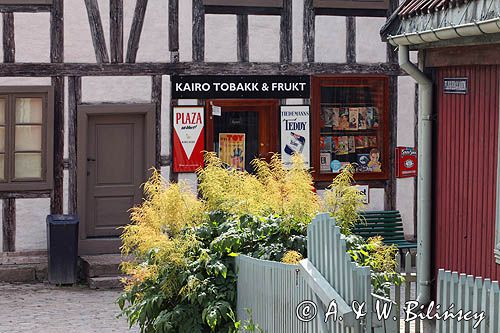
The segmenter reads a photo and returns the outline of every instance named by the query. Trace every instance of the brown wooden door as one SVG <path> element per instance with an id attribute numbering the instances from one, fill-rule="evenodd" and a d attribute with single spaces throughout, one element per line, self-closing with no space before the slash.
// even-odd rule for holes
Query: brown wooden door
<path id="1" fill-rule="evenodd" d="M 138 115 L 98 115 L 89 117 L 87 153 L 87 196 L 86 201 L 87 237 L 118 236 L 121 232 L 119 228 L 129 223 L 129 209 L 140 202 L 142 197 L 141 185 L 145 180 L 145 173 L 146 169 L 144 151 L 144 116 Z"/>
<path id="2" fill-rule="evenodd" d="M 130 208 L 141 203 L 143 196 L 142 185 L 148 178 L 150 169 L 155 163 L 155 109 L 153 105 L 147 104 L 124 105 L 120 104 L 111 105 L 80 105 L 78 109 L 77 168 L 77 210 L 80 220 L 79 253 L 84 254 L 117 253 L 121 244 L 120 236 L 122 227 L 130 223 Z"/>
<path id="3" fill-rule="evenodd" d="M 207 103 L 207 111 L 206 150 L 217 152 L 218 148 L 219 133 L 244 133 L 246 136 L 245 153 L 245 170 L 252 172 L 251 160 L 255 158 L 262 158 L 269 159 L 270 153 L 279 152 L 278 139 L 278 110 L 279 106 L 277 100 L 209 100 Z M 223 109 L 221 116 L 213 116 L 213 106 L 219 106 Z"/>

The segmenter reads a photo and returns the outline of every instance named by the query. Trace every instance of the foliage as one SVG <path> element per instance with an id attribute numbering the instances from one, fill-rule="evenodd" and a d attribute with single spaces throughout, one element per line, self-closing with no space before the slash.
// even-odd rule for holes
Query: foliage
<path id="1" fill-rule="evenodd" d="M 313 183 L 311 175 L 303 166 L 303 161 L 298 155 L 294 156 L 292 166 L 289 170 L 285 169 L 278 153 L 272 156 L 269 163 L 264 160 L 256 159 L 251 162 L 256 171 L 255 175 L 233 169 L 225 168 L 221 160 L 213 153 L 207 153 L 205 160 L 206 167 L 198 171 L 199 185 L 199 191 L 207 206 L 208 211 L 220 211 L 240 215 L 248 214 L 260 216 L 266 216 L 274 214 L 280 215 L 283 219 L 282 227 L 287 228 L 306 227 L 318 211 L 320 206 L 318 197 L 313 190 Z"/>
<path id="2" fill-rule="evenodd" d="M 396 272 L 396 264 L 395 257 L 398 250 L 394 245 L 384 245 L 382 237 L 375 237 L 369 238 L 366 242 L 362 237 L 355 235 L 344 236 L 346 241 L 347 251 L 355 262 L 362 266 L 367 266 L 371 268 L 371 280 L 374 293 L 386 297 L 390 297 L 390 288 L 392 284 L 400 285 L 404 280 L 403 276 Z"/>
<path id="3" fill-rule="evenodd" d="M 330 213 L 336 220 L 336 224 L 340 227 L 343 234 L 351 234 L 351 229 L 361 218 L 359 213 L 363 206 L 363 196 L 359 190 L 351 185 L 354 183 L 353 173 L 354 167 L 350 165 L 342 169 L 338 176 L 335 177 L 332 184 L 326 189 L 323 201 L 323 210 Z"/>
<path id="4" fill-rule="evenodd" d="M 207 153 L 205 167 L 198 172 L 200 197 L 191 192 L 185 184 L 173 184 L 166 182 L 156 170 L 145 186 L 146 198 L 141 205 L 130 210 L 133 223 L 124 229 L 122 253 L 134 256 L 135 260 L 124 264 L 123 269 L 130 277 L 118 304 L 131 325 L 138 325 L 143 333 L 225 332 L 261 332 L 251 316 L 243 323 L 235 321 L 236 285 L 235 255 L 244 254 L 257 258 L 294 264 L 307 256 L 306 237 L 307 226 L 321 209 L 326 209 L 338 222 L 346 237 L 350 255 L 358 264 L 370 266 L 373 270 L 372 283 L 380 294 L 386 290 L 389 281 L 395 281 L 393 248 L 384 245 L 379 238 L 366 242 L 350 233 L 350 228 L 358 219 L 362 196 L 352 185 L 352 169 L 346 168 L 327 189 L 323 203 L 314 190 L 311 176 L 298 156 L 294 156 L 292 168 L 285 170 L 278 155 L 271 157 L 270 162 L 259 160 L 251 161 L 256 175 L 227 168 L 215 154 Z"/>

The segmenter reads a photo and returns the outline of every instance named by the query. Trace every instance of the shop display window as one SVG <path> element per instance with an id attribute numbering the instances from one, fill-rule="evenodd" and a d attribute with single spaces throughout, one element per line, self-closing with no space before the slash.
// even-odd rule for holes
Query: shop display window
<path id="1" fill-rule="evenodd" d="M 343 169 L 348 164 L 354 165 L 357 179 L 387 179 L 389 165 L 388 124 L 387 79 L 383 77 L 379 78 L 372 77 L 360 78 L 330 77 L 331 78 L 319 77 L 313 79 L 313 106 L 315 110 L 313 140 L 317 142 L 313 151 L 313 158 L 316 162 L 314 166 L 316 178 L 320 180 L 329 180 Z"/>

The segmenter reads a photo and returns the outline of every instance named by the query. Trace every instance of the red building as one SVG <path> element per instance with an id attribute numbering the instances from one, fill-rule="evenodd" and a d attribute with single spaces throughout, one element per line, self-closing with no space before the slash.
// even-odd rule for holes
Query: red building
<path id="1" fill-rule="evenodd" d="M 419 85 L 418 125 L 419 173 L 418 180 L 417 237 L 420 257 L 418 265 L 418 301 L 427 304 L 432 300 L 445 306 L 454 303 L 462 310 L 485 311 L 487 320 L 483 325 L 486 332 L 498 332 L 500 306 L 498 282 L 500 278 L 500 216 L 499 212 L 500 170 L 499 155 L 500 7 L 498 1 L 440 1 L 410 0 L 403 3 L 382 29 L 382 38 L 399 48 L 399 64 Z M 411 51 L 418 51 L 418 65 L 411 62 Z M 437 331 L 446 330 L 448 324 L 437 321 Z M 459 322 L 455 327 L 456 331 L 461 327 Z"/>

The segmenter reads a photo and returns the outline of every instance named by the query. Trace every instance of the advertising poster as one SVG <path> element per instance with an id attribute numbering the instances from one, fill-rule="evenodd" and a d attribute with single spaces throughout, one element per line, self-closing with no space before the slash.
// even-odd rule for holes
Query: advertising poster
<path id="1" fill-rule="evenodd" d="M 225 163 L 231 167 L 238 170 L 245 170 L 245 141 L 246 137 L 245 133 L 219 133 L 219 149 L 218 154 L 221 161 Z"/>
<path id="2" fill-rule="evenodd" d="M 292 156 L 296 153 L 302 155 L 305 167 L 310 169 L 310 110 L 308 105 L 300 105 L 298 106 L 282 106 L 280 111 L 281 129 L 281 153 L 283 162 L 286 167 L 290 167 L 292 162 Z"/>
<path id="3" fill-rule="evenodd" d="M 192 107 L 175 107 L 173 110 L 173 119 L 174 127 L 173 148 L 174 172 L 193 172 L 203 166 L 204 134 L 204 107 Z"/>
<path id="4" fill-rule="evenodd" d="M 413 177 L 417 176 L 417 165 L 418 161 L 417 150 L 412 147 L 397 147 L 396 150 L 397 163 L 396 164 L 396 178 L 406 178 Z"/>

